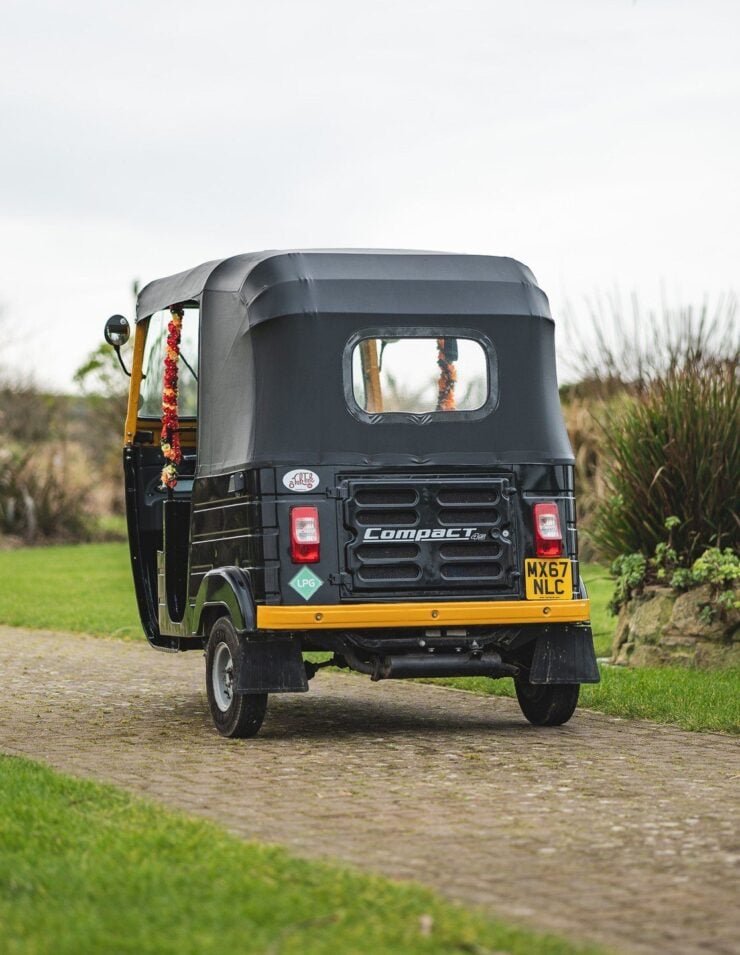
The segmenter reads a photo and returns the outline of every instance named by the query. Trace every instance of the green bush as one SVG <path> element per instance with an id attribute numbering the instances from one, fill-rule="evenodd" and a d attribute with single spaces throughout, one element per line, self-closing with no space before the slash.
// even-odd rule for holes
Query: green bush
<path id="1" fill-rule="evenodd" d="M 680 558 L 672 544 L 671 539 L 674 529 L 680 526 L 679 519 L 672 515 L 664 523 L 669 539 L 656 544 L 654 556 L 648 559 L 640 552 L 618 556 L 610 568 L 615 581 L 614 592 L 607 609 L 614 615 L 634 595 L 642 592 L 645 585 L 658 583 L 669 585 L 676 590 L 687 590 L 709 584 L 709 600 L 702 612 L 703 619 L 709 623 L 718 616 L 740 608 L 740 602 L 737 598 L 737 583 L 740 579 L 740 557 L 730 546 L 722 550 L 715 547 L 706 549 L 690 566 L 682 566 Z"/>
<path id="2" fill-rule="evenodd" d="M 0 533 L 21 537 L 27 544 L 55 538 L 74 540 L 89 540 L 92 535 L 92 523 L 86 507 L 86 491 L 84 485 L 69 466 L 67 449 L 63 444 L 56 448 L 38 445 L 23 451 L 11 446 L 0 450 Z"/>
<path id="3" fill-rule="evenodd" d="M 97 535 L 95 515 L 99 513 L 105 496 L 102 484 L 106 480 L 107 448 L 103 440 L 101 408 L 90 399 L 45 393 L 30 380 L 20 381 L 0 379 L 0 537 L 18 538 L 29 544 L 57 541 L 86 541 Z M 120 470 L 120 448 L 116 459 Z"/>
<path id="4" fill-rule="evenodd" d="M 613 596 L 608 605 L 608 610 L 616 616 L 620 607 L 628 601 L 633 592 L 640 592 L 645 584 L 648 567 L 647 560 L 642 553 L 633 553 L 619 556 L 612 564 L 610 570 L 615 579 L 615 588 Z"/>
<path id="5" fill-rule="evenodd" d="M 740 609 L 740 601 L 737 597 L 736 583 L 740 578 L 740 557 L 730 548 L 709 548 L 700 557 L 696 559 L 690 569 L 677 568 L 671 578 L 671 587 L 682 590 L 687 590 L 693 587 L 709 584 L 711 597 L 710 601 L 702 610 L 702 618 L 708 624 L 719 615 L 723 616 L 731 611 Z"/>
<path id="6" fill-rule="evenodd" d="M 665 519 L 669 514 L 675 517 L 670 530 L 670 555 L 676 564 L 688 568 L 707 547 L 736 547 L 739 527 L 738 478 L 740 467 L 738 362 L 734 359 L 687 363 L 648 383 L 642 392 L 630 398 L 612 418 L 602 422 L 606 496 L 595 513 L 591 536 L 603 557 L 612 559 L 635 553 L 652 556 L 660 545 L 665 543 Z"/>

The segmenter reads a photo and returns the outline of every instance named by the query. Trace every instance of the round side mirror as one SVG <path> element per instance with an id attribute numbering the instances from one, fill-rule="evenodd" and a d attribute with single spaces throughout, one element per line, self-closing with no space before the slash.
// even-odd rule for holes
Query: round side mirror
<path id="1" fill-rule="evenodd" d="M 104 334 L 106 342 L 115 348 L 119 348 L 126 344 L 130 335 L 130 328 L 128 320 L 123 315 L 112 315 L 106 322 L 104 330 Z"/>

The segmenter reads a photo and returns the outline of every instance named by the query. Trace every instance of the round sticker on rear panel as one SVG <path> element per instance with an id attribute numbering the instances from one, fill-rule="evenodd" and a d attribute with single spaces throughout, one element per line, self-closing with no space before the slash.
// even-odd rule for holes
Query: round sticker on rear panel
<path id="1" fill-rule="evenodd" d="M 319 485 L 319 477 L 314 471 L 307 469 L 295 469 L 286 473 L 282 479 L 284 486 L 288 489 L 295 492 L 306 492 L 314 490 Z"/>

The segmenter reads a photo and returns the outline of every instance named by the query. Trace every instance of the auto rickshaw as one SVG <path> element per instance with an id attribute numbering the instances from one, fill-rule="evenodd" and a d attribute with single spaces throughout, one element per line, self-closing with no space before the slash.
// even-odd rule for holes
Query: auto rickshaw
<path id="1" fill-rule="evenodd" d="M 330 664 L 370 675 L 371 679 L 480 676 L 513 679 L 522 713 L 539 726 L 565 724 L 576 708 L 580 683 L 598 682 L 586 590 L 579 574 L 573 458 L 558 402 L 553 318 L 530 270 L 511 258 L 424 252 L 339 250 L 258 252 L 210 262 L 147 285 L 138 296 L 123 457 L 128 532 L 134 583 L 143 628 L 152 647 L 168 651 L 205 650 L 207 695 L 214 724 L 224 737 L 253 737 L 263 722 L 269 693 L 304 692 L 319 667 Z M 106 339 L 118 350 L 128 337 L 127 319 L 115 316 L 106 325 Z M 317 650 L 332 654 L 317 663 L 303 656 Z"/>

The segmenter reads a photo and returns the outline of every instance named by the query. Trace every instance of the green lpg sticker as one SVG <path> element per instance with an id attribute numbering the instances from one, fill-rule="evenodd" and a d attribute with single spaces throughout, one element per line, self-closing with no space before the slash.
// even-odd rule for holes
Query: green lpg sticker
<path id="1" fill-rule="evenodd" d="M 323 584 L 323 580 L 319 577 L 308 568 L 304 567 L 289 581 L 289 585 L 306 601 L 310 600 Z"/>

